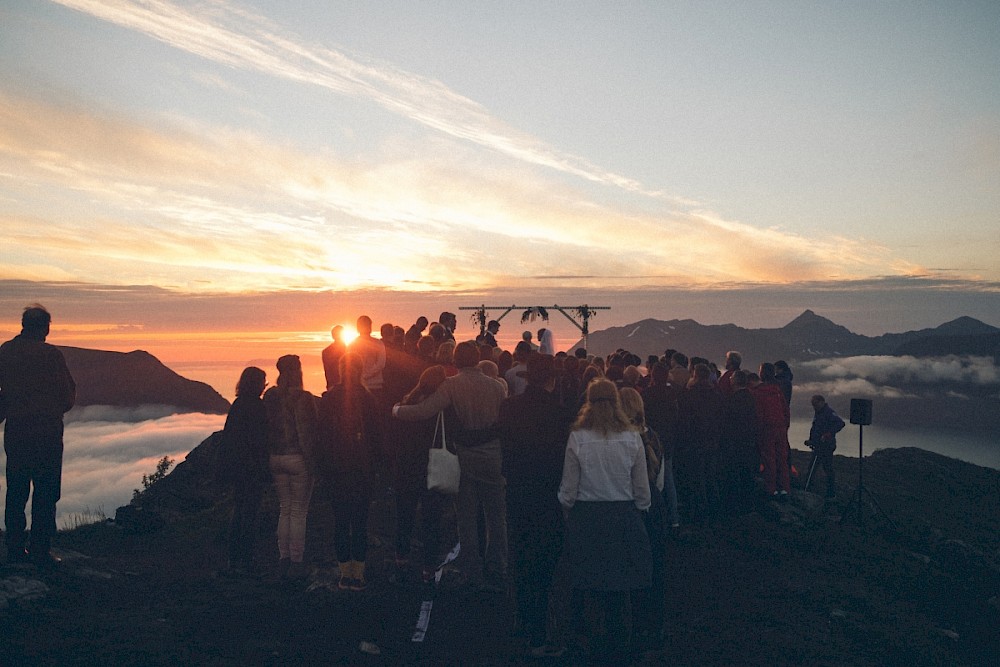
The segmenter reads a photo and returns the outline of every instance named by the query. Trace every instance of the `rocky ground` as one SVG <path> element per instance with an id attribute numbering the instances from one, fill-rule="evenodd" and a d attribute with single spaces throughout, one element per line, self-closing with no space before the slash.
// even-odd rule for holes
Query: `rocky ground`
<path id="1" fill-rule="evenodd" d="M 0 573 L 0 665 L 310 665 L 579 663 L 583 658 L 566 626 L 557 628 L 572 648 L 562 659 L 530 660 L 524 656 L 525 639 L 516 633 L 512 603 L 502 594 L 448 590 L 397 579 L 394 568 L 383 565 L 392 520 L 384 506 L 374 511 L 369 562 L 372 584 L 365 593 L 336 591 L 328 504 L 320 487 L 313 502 L 307 557 L 313 570 L 307 579 L 287 583 L 266 575 L 274 564 L 272 498 L 261 524 L 260 556 L 264 576 L 238 579 L 223 576 L 226 503 L 212 496 L 197 472 L 200 453 L 196 452 L 149 493 L 141 512 L 122 511 L 119 522 L 86 526 L 58 535 L 57 550 L 65 560 L 54 571 L 40 572 L 30 566 L 4 565 Z M 857 459 L 836 458 L 841 494 L 833 503 L 797 489 L 788 506 L 762 502 L 756 512 L 707 527 L 681 527 L 668 542 L 667 619 L 662 653 L 652 659 L 656 664 L 851 665 L 997 665 L 1000 649 L 1000 473 L 914 449 L 878 451 L 865 460 L 865 482 L 882 509 L 865 502 L 862 528 L 848 506 L 857 481 Z M 431 602 L 429 629 L 423 641 L 412 641 L 418 617 Z M 806 470 L 808 454 L 794 452 L 796 467 Z"/>

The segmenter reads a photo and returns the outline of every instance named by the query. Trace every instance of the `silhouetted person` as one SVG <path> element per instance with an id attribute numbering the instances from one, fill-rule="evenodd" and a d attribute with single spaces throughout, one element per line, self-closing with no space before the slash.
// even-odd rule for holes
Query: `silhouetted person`
<path id="1" fill-rule="evenodd" d="M 482 336 L 480 342 L 484 343 L 494 348 L 498 346 L 495 336 L 500 327 L 500 323 L 496 320 L 490 320 L 487 326 L 486 331 Z"/>
<path id="2" fill-rule="evenodd" d="M 535 353 L 529 356 L 525 373 L 527 384 L 524 392 L 503 402 L 497 423 L 501 434 L 504 476 L 507 482 L 506 498 L 508 533 L 512 558 L 511 569 L 515 581 L 519 615 L 529 636 L 529 652 L 536 656 L 559 653 L 558 649 L 546 646 L 546 623 L 549 592 L 563 543 L 563 521 L 561 507 L 557 499 L 569 430 L 575 413 L 560 404 L 553 392 L 556 381 L 554 357 Z"/>
<path id="3" fill-rule="evenodd" d="M 785 501 L 790 490 L 790 471 L 788 461 L 788 445 L 787 434 L 790 422 L 789 407 L 775 378 L 775 365 L 768 363 L 762 363 L 759 372 L 761 383 L 752 390 L 757 410 L 759 451 L 764 468 L 763 472 L 766 492 L 781 501 Z"/>
<path id="4" fill-rule="evenodd" d="M 522 339 L 530 345 L 532 351 L 538 351 L 539 346 L 532 341 L 533 335 L 530 330 L 526 330 L 522 332 Z"/>
<path id="5" fill-rule="evenodd" d="M 360 356 L 350 353 L 342 359 L 342 383 L 324 393 L 320 401 L 318 420 L 318 459 L 332 490 L 335 521 L 334 542 L 341 575 L 338 588 L 359 591 L 368 587 L 365 573 L 368 517 L 374 488 L 376 454 L 380 448 L 383 424 L 378 401 L 362 384 L 364 361 Z"/>
<path id="6" fill-rule="evenodd" d="M 674 456 L 676 444 L 680 436 L 678 398 L 683 390 L 669 383 L 669 369 L 666 363 L 658 362 L 652 365 L 650 376 L 650 384 L 642 393 L 646 421 L 650 429 L 656 432 L 663 448 L 664 487 L 663 492 L 670 527 L 679 527 L 678 500 L 674 472 Z"/>
<path id="7" fill-rule="evenodd" d="M 836 448 L 836 434 L 845 427 L 845 423 L 827 403 L 822 395 L 814 395 L 811 399 L 811 403 L 814 410 L 814 418 L 811 426 L 809 439 L 805 444 L 811 448 L 813 453 L 810 467 L 812 471 L 814 462 L 821 464 L 825 473 L 827 482 L 826 497 L 831 498 L 836 495 L 834 470 L 833 465 L 833 453 Z"/>
<path id="8" fill-rule="evenodd" d="M 779 360 L 774 363 L 775 373 L 775 380 L 781 390 L 785 400 L 786 404 L 790 406 L 793 388 L 793 374 L 787 362 L 783 360 Z"/>
<path id="9" fill-rule="evenodd" d="M 404 350 L 409 353 L 415 355 L 417 354 L 417 345 L 421 337 L 427 329 L 429 325 L 428 319 L 424 316 L 419 316 L 413 325 L 411 325 L 404 335 Z"/>
<path id="10" fill-rule="evenodd" d="M 445 328 L 443 340 L 455 340 L 454 333 L 457 327 L 457 319 L 454 313 L 444 311 L 439 315 L 438 323 Z"/>
<path id="11" fill-rule="evenodd" d="M 710 371 L 707 365 L 698 363 L 695 367 L 687 388 L 678 398 L 678 403 L 683 447 L 679 448 L 678 454 L 683 461 L 682 469 L 689 486 L 692 516 L 695 521 L 703 522 L 716 517 L 719 507 L 718 472 L 723 400 L 720 394 L 710 381 Z"/>
<path id="12" fill-rule="evenodd" d="M 748 374 L 742 370 L 735 370 L 731 376 L 731 391 L 725 399 L 725 408 L 721 451 L 722 471 L 722 503 L 729 514 L 741 514 L 752 510 L 754 484 L 753 477 L 760 459 L 758 452 L 758 425 L 755 401 L 748 384 Z"/>
<path id="13" fill-rule="evenodd" d="M 650 507 L 642 516 L 651 547 L 652 574 L 650 587 L 632 590 L 631 595 L 633 631 L 633 654 L 638 655 L 654 651 L 663 645 L 663 630 L 665 614 L 665 591 L 667 571 L 666 560 L 667 508 L 663 498 L 665 471 L 663 467 L 664 451 L 657 434 L 646 425 L 643 398 L 638 391 L 626 386 L 619 391 L 623 411 L 640 434 L 644 446 L 651 499 Z"/>
<path id="14" fill-rule="evenodd" d="M 326 381 L 326 388 L 329 389 L 340 383 L 339 368 L 340 358 L 346 353 L 347 347 L 342 338 L 343 328 L 341 325 L 336 325 L 331 330 L 331 336 L 334 341 L 322 351 L 322 359 Z"/>
<path id="15" fill-rule="evenodd" d="M 386 361 L 386 348 L 384 342 L 372 336 L 372 321 L 370 317 L 363 315 L 357 319 L 356 328 L 358 336 L 352 343 L 352 352 L 360 357 L 363 362 L 362 384 L 377 397 L 382 393 L 384 380 L 383 371 Z"/>
<path id="16" fill-rule="evenodd" d="M 553 335 L 551 329 L 543 328 L 538 330 L 539 349 L 538 347 L 538 352 L 544 354 L 555 355 L 555 348 Z"/>
<path id="17" fill-rule="evenodd" d="M 740 370 L 742 359 L 742 355 L 736 351 L 730 351 L 726 353 L 725 371 L 718 379 L 717 386 L 724 396 L 728 398 L 732 393 L 731 379 L 734 372 Z"/>
<path id="18" fill-rule="evenodd" d="M 277 534 L 280 574 L 292 577 L 301 577 L 307 574 L 304 559 L 307 515 L 314 484 L 317 418 L 315 397 L 303 388 L 303 378 L 300 358 L 295 355 L 284 355 L 277 360 L 278 378 L 275 386 L 267 390 L 263 397 L 268 419 L 268 440 L 269 464 L 279 503 Z"/>
<path id="19" fill-rule="evenodd" d="M 424 583 L 431 583 L 440 562 L 440 526 L 443 509 L 452 500 L 447 495 L 428 489 L 427 475 L 429 451 L 435 439 L 438 418 L 433 417 L 419 422 L 403 422 L 392 420 L 390 428 L 397 451 L 397 474 L 394 484 L 396 503 L 396 529 L 395 562 L 398 575 L 405 576 L 410 564 L 413 532 L 419 507 L 421 531 L 421 575 Z M 424 370 L 413 388 L 399 401 L 403 405 L 415 405 L 432 395 L 446 379 L 445 368 L 434 364 Z M 456 423 L 454 416 L 444 415 L 446 433 Z"/>
<path id="20" fill-rule="evenodd" d="M 416 405 L 397 405 L 393 412 L 402 421 L 423 421 L 452 406 L 459 424 L 449 430 L 449 436 L 456 445 L 461 472 L 457 504 L 457 520 L 461 551 L 458 561 L 460 576 L 471 583 L 485 582 L 490 589 L 502 589 L 507 573 L 507 534 L 505 496 L 505 482 L 502 472 L 501 444 L 496 426 L 500 405 L 506 397 L 503 386 L 495 380 L 487 377 L 478 369 L 479 355 L 475 342 L 467 341 L 456 346 L 454 358 L 459 373 L 446 379 L 432 395 Z M 478 512 L 480 505 L 485 513 L 486 543 L 485 553 L 481 553 L 479 544 Z"/>
<path id="21" fill-rule="evenodd" d="M 63 414 L 75 405 L 76 387 L 61 351 L 45 341 L 50 331 L 51 316 L 43 306 L 31 305 L 23 311 L 21 333 L 0 346 L 0 386 L 7 408 L 4 439 L 7 458 L 6 475 L 8 484 L 5 510 L 7 562 L 23 562 L 29 560 L 40 566 L 51 566 L 56 561 L 50 554 L 51 540 L 56 531 L 56 504 L 60 497 L 63 448 Z M 30 494 L 32 501 L 30 545 L 27 544 L 25 508 Z"/>
<path id="22" fill-rule="evenodd" d="M 236 397 L 228 413 L 222 437 L 231 439 L 226 451 L 233 455 L 232 459 L 222 462 L 223 481 L 231 484 L 234 495 L 234 506 L 229 535 L 229 569 L 234 574 L 246 573 L 251 569 L 256 535 L 258 510 L 268 476 L 269 460 L 267 446 L 267 412 L 261 397 L 266 385 L 266 374 L 261 368 L 249 367 L 242 372 L 236 388 Z"/>

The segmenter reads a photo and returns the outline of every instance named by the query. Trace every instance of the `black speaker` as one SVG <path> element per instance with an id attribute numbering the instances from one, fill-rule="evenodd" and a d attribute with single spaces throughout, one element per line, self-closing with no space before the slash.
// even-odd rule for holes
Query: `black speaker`
<path id="1" fill-rule="evenodd" d="M 851 399 L 850 414 L 850 423 L 858 425 L 870 425 L 872 422 L 872 400 L 868 399 Z"/>

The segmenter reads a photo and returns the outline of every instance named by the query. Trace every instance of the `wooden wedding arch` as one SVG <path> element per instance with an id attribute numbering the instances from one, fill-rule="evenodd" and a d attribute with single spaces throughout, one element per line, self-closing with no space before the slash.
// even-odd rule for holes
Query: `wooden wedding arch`
<path id="1" fill-rule="evenodd" d="M 458 310 L 475 311 L 471 317 L 479 326 L 481 335 L 485 334 L 487 322 L 491 319 L 495 319 L 499 322 L 506 316 L 516 310 L 522 311 L 521 323 L 541 318 L 544 322 L 549 320 L 548 311 L 552 310 L 560 313 L 568 319 L 582 334 L 584 347 L 588 346 L 589 320 L 601 310 L 611 310 L 609 306 L 595 306 L 583 305 L 570 307 L 557 305 L 547 306 L 520 306 L 516 305 L 504 306 L 488 306 L 484 304 L 477 306 L 461 306 Z M 498 317 L 494 318 L 489 317 L 490 311 L 504 311 Z"/>

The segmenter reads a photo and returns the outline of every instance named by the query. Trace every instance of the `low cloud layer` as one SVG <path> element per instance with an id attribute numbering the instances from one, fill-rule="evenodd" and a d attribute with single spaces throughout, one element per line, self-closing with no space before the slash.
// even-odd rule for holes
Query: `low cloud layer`
<path id="1" fill-rule="evenodd" d="M 817 371 L 823 377 L 839 381 L 866 380 L 878 385 L 897 384 L 935 385 L 943 382 L 984 386 L 1000 384 L 1000 371 L 991 357 L 961 357 L 952 355 L 944 357 L 920 358 L 909 356 L 863 356 L 834 359 L 824 359 L 801 364 L 804 369 Z"/>
<path id="2" fill-rule="evenodd" d="M 75 515 L 101 511 L 113 518 L 116 508 L 129 502 L 134 489 L 141 487 L 142 476 L 153 472 L 158 461 L 165 455 L 180 463 L 189 452 L 213 432 L 222 429 L 225 416 L 193 413 L 165 416 L 154 416 L 163 411 L 163 406 L 151 406 L 128 410 L 103 406 L 74 412 L 67 420 L 64 439 L 65 447 L 62 488 L 62 498 L 58 505 L 58 522 L 61 527 L 72 521 Z M 6 457 L 0 457 L 4 466 Z"/>

